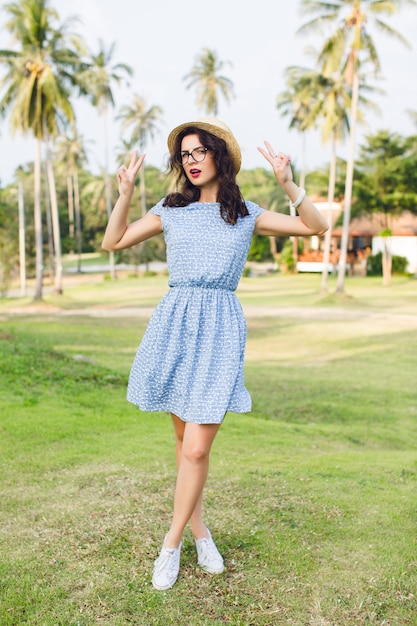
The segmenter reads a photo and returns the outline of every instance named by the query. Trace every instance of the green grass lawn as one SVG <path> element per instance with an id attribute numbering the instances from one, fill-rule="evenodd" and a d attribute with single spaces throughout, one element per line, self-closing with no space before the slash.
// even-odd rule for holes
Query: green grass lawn
<path id="1" fill-rule="evenodd" d="M 417 560 L 416 537 L 417 507 L 417 281 L 398 277 L 388 289 L 377 279 L 348 278 L 345 297 L 320 296 L 320 276 L 277 276 L 243 279 L 238 291 L 248 320 L 246 383 L 253 397 L 253 413 L 244 415 L 229 413 L 214 444 L 206 496 L 206 517 L 228 569 L 223 576 L 211 577 L 198 569 L 190 530 L 185 535 L 179 580 L 172 590 L 158 593 L 151 585 L 152 567 L 169 523 L 175 477 L 174 443 L 170 419 L 165 415 L 140 412 L 124 400 L 129 369 L 152 308 L 166 289 L 166 277 L 101 281 L 66 290 L 62 298 L 50 295 L 37 307 L 27 298 L 0 301 L 1 416 L 0 421 L 0 625 L 67 626 L 122 625 L 345 626 L 367 625 L 402 626 L 417 624 Z"/>

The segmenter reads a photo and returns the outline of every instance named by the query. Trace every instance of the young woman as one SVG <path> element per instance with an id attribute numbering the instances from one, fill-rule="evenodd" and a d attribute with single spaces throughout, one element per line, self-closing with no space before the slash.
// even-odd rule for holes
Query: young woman
<path id="1" fill-rule="evenodd" d="M 217 118 L 205 118 L 178 126 L 169 134 L 170 172 L 176 174 L 177 191 L 168 195 L 139 220 L 128 224 L 128 214 L 136 177 L 145 157 L 134 152 L 128 166 L 121 166 L 118 172 L 119 197 L 109 220 L 102 245 L 105 250 L 115 251 L 130 247 L 162 232 L 166 242 L 170 289 L 154 311 L 132 366 L 128 388 L 128 400 L 146 411 L 166 411 L 171 414 L 176 438 L 177 476 L 172 521 L 154 568 L 152 583 L 156 589 L 164 590 L 174 586 L 179 573 L 181 544 L 184 529 L 189 521 L 196 544 L 198 563 L 205 571 L 214 574 L 223 572 L 224 564 L 202 516 L 202 495 L 208 472 L 210 449 L 227 411 L 246 412 L 251 411 L 251 398 L 244 385 L 243 362 L 246 337 L 246 326 L 241 307 L 235 293 L 254 234 L 273 236 L 309 236 L 324 233 L 329 227 L 308 197 L 293 181 L 289 156 L 274 151 L 268 142 L 259 150 L 272 167 L 277 180 L 300 216 L 290 216 L 264 210 L 255 204 L 244 200 L 235 179 L 241 165 L 241 150 L 229 128 Z"/>

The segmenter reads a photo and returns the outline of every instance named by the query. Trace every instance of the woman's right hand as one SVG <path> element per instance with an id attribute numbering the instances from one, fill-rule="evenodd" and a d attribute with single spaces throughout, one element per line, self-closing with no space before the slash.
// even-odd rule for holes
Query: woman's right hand
<path id="1" fill-rule="evenodd" d="M 146 155 L 144 154 L 138 157 L 138 152 L 136 149 L 132 154 L 132 155 L 128 166 L 123 165 L 117 170 L 117 175 L 119 194 L 122 196 L 131 196 L 133 192 L 137 174 L 143 162 Z"/>

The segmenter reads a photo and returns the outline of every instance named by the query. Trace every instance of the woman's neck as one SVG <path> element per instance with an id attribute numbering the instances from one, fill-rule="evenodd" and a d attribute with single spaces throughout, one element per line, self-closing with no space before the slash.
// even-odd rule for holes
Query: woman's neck
<path id="1" fill-rule="evenodd" d="M 217 202 L 218 192 L 218 188 L 216 184 L 216 186 L 204 187 L 203 186 L 200 190 L 200 196 L 199 201 L 201 202 L 210 203 Z"/>
<path id="2" fill-rule="evenodd" d="M 213 196 L 208 196 L 202 193 L 199 199 L 199 202 L 204 203 L 216 203 L 217 201 L 217 197 Z"/>

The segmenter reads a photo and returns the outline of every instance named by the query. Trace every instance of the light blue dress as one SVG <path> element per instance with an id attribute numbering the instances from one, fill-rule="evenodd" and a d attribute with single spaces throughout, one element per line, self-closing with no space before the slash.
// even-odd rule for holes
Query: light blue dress
<path id="1" fill-rule="evenodd" d="M 256 219 L 264 211 L 254 203 L 246 202 L 249 213 L 234 225 L 228 224 L 221 218 L 219 204 L 195 202 L 185 207 L 164 207 L 162 200 L 149 212 L 161 216 L 166 246 L 170 288 L 154 311 L 140 345 L 131 369 L 126 399 L 147 411 L 170 411 L 186 422 L 205 423 L 221 423 L 227 411 L 246 412 L 251 411 L 251 398 L 244 384 L 244 355 L 246 339 L 246 325 L 241 306 L 234 292 L 238 285 L 250 247 Z"/>

